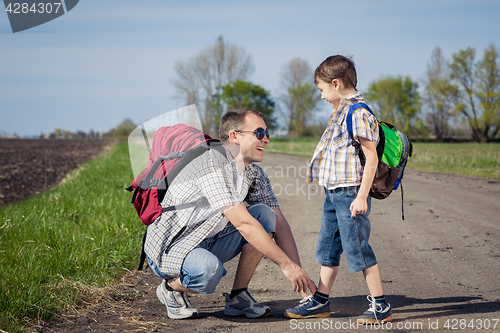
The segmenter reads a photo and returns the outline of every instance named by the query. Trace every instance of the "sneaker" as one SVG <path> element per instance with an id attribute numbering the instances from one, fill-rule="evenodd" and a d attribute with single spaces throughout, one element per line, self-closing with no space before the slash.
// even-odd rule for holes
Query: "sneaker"
<path id="1" fill-rule="evenodd" d="M 357 320 L 358 324 L 378 323 L 383 322 L 388 322 L 392 321 L 392 310 L 390 304 L 382 304 L 376 303 L 375 299 L 370 295 L 368 295 L 367 298 L 370 302 L 369 309 L 360 316 Z"/>
<path id="2" fill-rule="evenodd" d="M 168 291 L 165 286 L 166 281 L 164 280 L 158 287 L 156 292 L 157 296 L 161 303 L 165 305 L 167 309 L 167 313 L 169 318 L 173 319 L 177 319 L 198 318 L 198 312 L 196 308 L 191 304 L 185 292 L 173 291 Z"/>
<path id="3" fill-rule="evenodd" d="M 330 300 L 323 304 L 319 302 L 312 296 L 308 296 L 303 299 L 299 302 L 299 306 L 292 308 L 286 310 L 284 315 L 289 318 L 295 318 L 299 319 L 306 318 L 327 318 L 331 316 L 330 307 Z"/>
<path id="4" fill-rule="evenodd" d="M 226 299 L 226 303 L 224 311 L 224 314 L 230 316 L 237 316 L 244 315 L 248 318 L 255 318 L 266 317 L 271 314 L 271 309 L 267 306 L 263 305 L 259 303 L 252 297 L 248 291 L 243 291 L 231 299 L 227 293 L 223 293 Z"/>

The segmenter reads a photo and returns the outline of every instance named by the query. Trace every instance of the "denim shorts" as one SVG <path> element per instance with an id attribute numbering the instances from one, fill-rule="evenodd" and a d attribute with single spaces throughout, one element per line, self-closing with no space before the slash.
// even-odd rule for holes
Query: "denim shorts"
<path id="1" fill-rule="evenodd" d="M 326 196 L 324 204 L 321 229 L 318 238 L 316 250 L 316 260 L 319 264 L 331 266 L 339 266 L 341 254 L 344 253 L 350 273 L 361 271 L 377 264 L 375 256 L 371 247 L 368 243 L 371 227 L 368 217 L 371 207 L 371 197 L 368 195 L 367 202 L 368 207 L 366 213 L 358 215 L 354 218 L 351 218 L 350 206 L 356 197 L 359 190 L 359 186 L 353 186 L 349 187 L 342 187 L 331 190 L 325 189 Z"/>
<path id="2" fill-rule="evenodd" d="M 227 274 L 223 264 L 235 257 L 240 253 L 242 248 L 247 242 L 236 228 L 231 224 L 212 237 L 204 240 L 185 257 L 181 269 L 180 280 L 183 286 L 193 291 L 208 294 L 213 293 L 221 278 Z M 276 229 L 276 216 L 273 210 L 269 206 L 262 204 L 258 204 L 247 207 L 248 211 L 255 219 L 259 221 L 267 233 L 275 233 Z M 152 270 L 159 276 L 167 280 L 171 278 L 161 272 L 156 264 L 148 258 L 148 263 Z"/>

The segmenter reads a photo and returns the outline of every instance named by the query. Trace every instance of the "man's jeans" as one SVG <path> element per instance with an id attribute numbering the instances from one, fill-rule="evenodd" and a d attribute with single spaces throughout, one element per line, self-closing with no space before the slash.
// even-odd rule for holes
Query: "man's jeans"
<path id="1" fill-rule="evenodd" d="M 242 248 L 247 242 L 236 228 L 231 224 L 212 237 L 204 240 L 185 257 L 181 269 L 180 280 L 183 286 L 193 291 L 208 294 L 213 293 L 221 278 L 226 275 L 226 270 L 222 264 L 230 260 L 239 254 Z M 276 215 L 267 205 L 261 204 L 258 204 L 247 207 L 248 211 L 255 219 L 259 221 L 267 233 L 275 233 L 276 229 Z M 167 280 L 171 278 L 160 272 L 156 264 L 148 258 L 148 263 L 152 270 L 159 276 Z"/>

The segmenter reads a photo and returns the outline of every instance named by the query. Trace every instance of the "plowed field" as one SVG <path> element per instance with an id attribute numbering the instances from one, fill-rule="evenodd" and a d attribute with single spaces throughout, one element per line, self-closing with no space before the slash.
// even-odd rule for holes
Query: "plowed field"
<path id="1" fill-rule="evenodd" d="M 77 140 L 43 139 L 39 140 L 33 139 L 0 139 L 0 207 L 20 200 L 44 191 L 60 181 L 69 172 L 99 153 L 110 142 L 99 140 Z"/>

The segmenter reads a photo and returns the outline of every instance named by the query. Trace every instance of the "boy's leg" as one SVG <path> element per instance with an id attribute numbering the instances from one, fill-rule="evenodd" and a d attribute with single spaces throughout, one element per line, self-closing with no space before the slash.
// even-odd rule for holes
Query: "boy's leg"
<path id="1" fill-rule="evenodd" d="M 363 271 L 364 276 L 371 295 L 367 297 L 370 303 L 368 310 L 363 313 L 356 321 L 360 324 L 383 322 L 387 322 L 392 321 L 392 308 L 386 301 L 383 292 L 378 265 L 375 265 L 364 270 Z"/>
<path id="2" fill-rule="evenodd" d="M 359 186 L 350 187 L 340 188 L 335 190 L 335 195 L 334 199 L 337 204 L 337 215 L 342 246 L 350 274 L 351 273 L 359 272 L 376 265 L 377 263 L 375 255 L 369 243 L 371 228 L 370 221 L 368 217 L 371 209 L 371 198 L 367 197 L 367 213 L 356 215 L 355 219 L 351 217 L 350 207 L 352 202 L 356 199 L 359 190 Z"/>
<path id="3" fill-rule="evenodd" d="M 332 266 L 322 265 L 320 272 L 320 278 L 317 290 L 318 292 L 329 295 L 331 291 L 332 287 L 337 275 L 339 268 L 339 266 Z"/>
<path id="4" fill-rule="evenodd" d="M 337 216 L 337 209 L 335 200 L 333 196 L 335 192 L 325 189 L 325 200 L 323 209 L 322 222 L 320 231 L 318 238 L 315 257 L 317 262 L 322 265 L 320 273 L 320 279 L 318 287 L 319 292 L 329 295 L 338 272 L 340 261 L 340 257 L 343 251 L 340 235 L 340 231 Z"/>
<path id="5" fill-rule="evenodd" d="M 338 272 L 338 267 L 342 250 L 336 213 L 335 201 L 332 200 L 331 191 L 325 189 L 326 196 L 324 204 L 321 228 L 318 238 L 315 257 L 317 262 L 322 265 L 320 273 L 320 279 L 317 291 L 313 296 L 303 299 L 297 307 L 288 309 L 284 312 L 286 317 L 299 319 L 306 318 L 325 318 L 330 316 L 330 309 L 329 294 Z"/>
<path id="6" fill-rule="evenodd" d="M 338 207 L 337 215 L 339 220 L 339 227 L 342 240 L 342 245 L 350 273 L 363 271 L 364 277 L 371 294 L 368 298 L 370 302 L 369 308 L 362 316 L 358 318 L 358 323 L 372 323 L 392 320 L 392 312 L 389 304 L 385 302 L 378 266 L 372 247 L 368 244 L 371 228 L 368 216 L 371 209 L 371 198 L 367 197 L 367 203 L 368 209 L 366 213 L 358 215 L 354 218 L 351 218 L 350 205 L 357 195 L 359 187 L 349 187 L 341 190 L 337 199 Z"/>
<path id="7" fill-rule="evenodd" d="M 364 270 L 363 271 L 363 275 L 364 273 L 365 280 L 372 296 L 375 297 L 384 295 L 382 286 L 381 281 L 378 265 L 374 265 L 374 266 L 368 268 Z"/>

